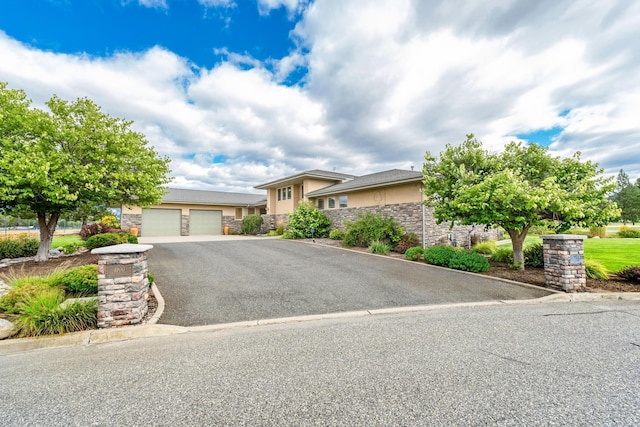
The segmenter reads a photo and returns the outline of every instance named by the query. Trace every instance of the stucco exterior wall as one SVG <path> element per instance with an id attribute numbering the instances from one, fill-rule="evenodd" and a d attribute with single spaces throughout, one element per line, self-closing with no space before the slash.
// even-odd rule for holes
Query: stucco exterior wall
<path id="1" fill-rule="evenodd" d="M 222 211 L 222 215 L 235 215 L 235 207 L 231 206 L 210 205 L 190 204 L 176 204 L 164 203 L 164 204 L 148 206 L 149 208 L 158 209 L 181 209 L 181 215 L 189 215 L 189 211 L 192 209 L 201 210 L 211 210 Z M 122 206 L 122 215 L 129 215 L 142 214 L 143 208 L 136 206 L 132 207 L 126 206 Z"/>

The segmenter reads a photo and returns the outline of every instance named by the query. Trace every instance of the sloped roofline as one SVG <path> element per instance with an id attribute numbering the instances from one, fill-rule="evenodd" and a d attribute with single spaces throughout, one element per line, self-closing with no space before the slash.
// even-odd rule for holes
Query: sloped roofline
<path id="1" fill-rule="evenodd" d="M 258 194 L 223 192 L 204 190 L 188 189 L 184 189 L 169 187 L 162 200 L 162 203 L 185 204 L 217 205 L 224 206 L 246 206 L 253 207 L 266 205 L 266 195 Z"/>
<path id="2" fill-rule="evenodd" d="M 391 185 L 396 185 L 413 182 L 421 182 L 423 177 L 421 172 L 396 169 L 384 171 L 358 177 L 346 182 L 336 184 L 313 191 L 306 194 L 307 197 L 316 197 L 341 193 L 345 193 L 388 186 Z"/>
<path id="3" fill-rule="evenodd" d="M 310 170 L 294 175 L 289 176 L 255 186 L 256 189 L 265 189 L 292 181 L 304 178 L 316 178 L 337 181 L 342 181 L 357 178 L 353 175 L 321 170 Z"/>

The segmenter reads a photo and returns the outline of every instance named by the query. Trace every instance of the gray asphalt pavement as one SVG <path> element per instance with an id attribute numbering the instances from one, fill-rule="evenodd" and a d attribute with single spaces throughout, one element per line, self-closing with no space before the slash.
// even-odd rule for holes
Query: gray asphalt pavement
<path id="1" fill-rule="evenodd" d="M 186 326 L 203 325 L 294 316 L 430 304 L 537 298 L 549 294 L 544 290 L 522 287 L 483 277 L 475 277 L 454 271 L 434 268 L 422 263 L 413 263 L 323 246 L 277 239 L 195 242 L 156 244 L 149 254 L 149 267 L 166 302 L 166 307 L 159 323 Z"/>
<path id="2" fill-rule="evenodd" d="M 639 302 L 605 301 L 596 303 L 560 303 L 462 308 L 445 308 L 425 312 L 349 318 L 177 335 L 28 352 L 0 356 L 0 425 L 5 426 L 162 426 L 223 425 L 268 426 L 492 425 L 507 426 L 568 425 L 573 426 L 640 425 L 640 306 Z"/>

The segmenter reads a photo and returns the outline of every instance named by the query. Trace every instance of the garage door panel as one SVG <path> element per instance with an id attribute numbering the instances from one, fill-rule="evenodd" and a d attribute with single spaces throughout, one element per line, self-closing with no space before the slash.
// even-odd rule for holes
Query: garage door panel
<path id="1" fill-rule="evenodd" d="M 216 210 L 202 210 L 190 209 L 189 228 L 189 235 L 218 235 L 222 234 L 222 211 Z"/>
<path id="2" fill-rule="evenodd" d="M 181 209 L 143 209 L 142 214 L 142 219 L 141 236 L 147 237 L 160 236 L 179 236 L 181 233 Z"/>

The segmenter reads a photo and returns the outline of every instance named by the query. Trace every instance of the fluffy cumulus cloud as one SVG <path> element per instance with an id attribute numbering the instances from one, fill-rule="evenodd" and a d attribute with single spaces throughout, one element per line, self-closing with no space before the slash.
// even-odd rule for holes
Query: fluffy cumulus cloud
<path id="1" fill-rule="evenodd" d="M 474 4 L 466 1 L 354 0 L 348 2 L 281 0 L 260 0 L 257 5 L 263 13 L 284 6 L 298 21 L 291 36 L 298 46 L 285 57 L 261 61 L 217 46 L 223 60 L 213 68 L 200 68 L 164 48 L 156 47 L 143 52 L 119 53 L 105 59 L 36 50 L 0 33 L 0 80 L 10 82 L 11 87 L 23 88 L 39 107 L 54 93 L 68 100 L 87 95 L 111 114 L 131 119 L 160 153 L 171 157 L 175 186 L 230 191 L 251 191 L 254 185 L 304 170 L 318 168 L 361 174 L 392 168 L 420 168 L 425 149 L 437 154 L 447 143 L 458 144 L 472 131 L 493 150 L 499 150 L 506 142 L 542 129 L 560 129 L 549 148 L 560 156 L 579 151 L 614 175 L 622 167 L 632 177 L 640 177 L 640 125 L 636 117 L 640 90 L 640 29 L 637 25 L 640 2 L 491 1 Z M 296 85 L 287 82 L 291 72 L 307 72 Z M 232 1 L 198 0 L 208 6 L 234 5 Z M 162 5 L 163 1 L 139 0 L 149 6 Z"/>

